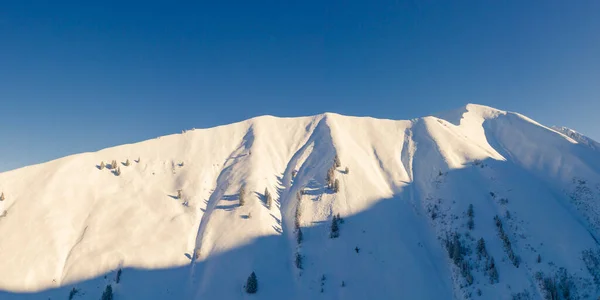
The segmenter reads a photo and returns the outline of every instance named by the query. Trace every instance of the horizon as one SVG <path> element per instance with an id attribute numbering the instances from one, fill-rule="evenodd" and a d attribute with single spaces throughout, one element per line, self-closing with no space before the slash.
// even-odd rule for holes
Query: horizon
<path id="1" fill-rule="evenodd" d="M 405 120 L 439 113 L 474 103 L 525 115 L 547 126 L 565 126 L 598 141 L 600 137 L 597 114 L 600 109 L 600 55 L 600 20 L 597 16 L 600 6 L 598 1 L 521 3 L 517 1 L 498 3 L 464 2 L 460 3 L 397 1 L 370 3 L 353 2 L 341 4 L 310 1 L 299 3 L 200 3 L 180 5 L 146 2 L 142 5 L 112 1 L 91 5 L 70 1 L 49 4 L 35 1 L 31 3 L 9 3 L 0 12 L 0 35 L 4 42 L 0 63 L 0 97 L 3 101 L 0 123 L 0 172 L 49 161 L 66 156 L 142 141 L 192 128 L 211 128 L 265 115 L 284 117 L 312 116 L 328 112 L 352 116 L 367 116 L 380 119 Z"/>

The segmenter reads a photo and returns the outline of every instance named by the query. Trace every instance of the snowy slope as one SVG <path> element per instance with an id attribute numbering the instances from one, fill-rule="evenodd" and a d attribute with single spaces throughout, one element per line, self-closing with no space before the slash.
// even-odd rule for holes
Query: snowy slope
<path id="1" fill-rule="evenodd" d="M 574 136 L 544 126 L 519 114 L 471 104 L 454 111 L 406 121 L 351 117 L 328 113 L 311 117 L 291 118 L 259 117 L 238 123 L 207 129 L 196 129 L 147 141 L 72 156 L 0 174 L 0 191 L 6 196 L 0 207 L 7 214 L 0 219 L 0 299 L 68 299 L 72 288 L 78 290 L 72 299 L 98 299 L 109 283 L 117 299 L 541 299 L 555 291 L 560 299 L 594 299 L 600 295 L 600 150 Z M 326 176 L 337 154 L 341 163 L 334 173 L 340 187 L 337 193 L 326 187 Z M 251 271 L 258 276 L 258 294 L 248 296 L 243 288 Z M 340 214 L 339 238 L 330 238 L 332 218 Z M 116 160 L 122 173 L 118 176 L 100 164 Z M 265 202 L 265 187 L 274 197 L 270 210 Z M 303 240 L 297 243 L 296 211 Z M 239 190 L 244 187 L 245 205 L 239 206 Z M 485 255 L 476 247 L 481 237 L 485 242 Z M 301 269 L 294 261 L 301 256 Z M 123 271 L 116 283 L 117 269 Z"/>

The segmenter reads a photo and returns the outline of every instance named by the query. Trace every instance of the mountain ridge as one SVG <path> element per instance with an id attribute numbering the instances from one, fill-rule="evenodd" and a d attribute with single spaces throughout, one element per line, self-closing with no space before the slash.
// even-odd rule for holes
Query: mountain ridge
<path id="1" fill-rule="evenodd" d="M 74 286 L 96 299 L 106 284 L 112 284 L 119 299 L 151 298 L 244 298 L 242 287 L 251 271 L 256 271 L 260 286 L 258 296 L 267 300 L 282 296 L 301 299 L 316 297 L 358 299 L 406 296 L 425 299 L 482 297 L 505 299 L 515 294 L 529 294 L 532 299 L 543 298 L 546 287 L 536 276 L 558 276 L 563 267 L 573 279 L 571 294 L 592 296 L 595 276 L 581 256 L 596 249 L 600 222 L 600 162 L 598 151 L 522 115 L 470 103 L 454 111 L 408 120 L 394 120 L 344 116 L 332 113 L 296 118 L 258 117 L 228 125 L 190 130 L 149 140 L 66 157 L 46 163 L 0 173 L 0 189 L 7 197 L 0 205 L 8 214 L 0 219 L 0 250 L 11 259 L 0 260 L 0 270 L 14 275 L 0 279 L 0 296 L 7 298 L 63 297 Z M 476 236 L 487 239 L 489 257 L 495 257 L 500 280 L 490 284 L 489 263 L 476 256 Z M 329 188 L 326 176 L 337 156 L 342 164 L 332 171 L 340 186 L 338 193 Z M 344 219 L 339 238 L 329 238 L 329 225 L 338 213 Z M 466 252 L 456 257 L 446 253 L 456 235 Z M 119 268 L 125 269 L 123 283 L 101 277 L 113 273 Z M 118 161 L 120 175 L 100 167 L 100 162 Z M 273 206 L 268 208 L 263 190 L 268 189 L 273 196 Z M 541 253 L 552 265 L 536 263 L 536 255 Z M 494 216 L 500 216 L 504 234 L 499 235 Z M 244 186 L 246 203 L 239 206 L 239 192 Z M 150 282 L 155 282 L 147 293 L 139 290 Z M 558 220 L 550 223 L 533 212 Z M 466 213 L 471 204 L 475 210 L 474 218 Z M 298 225 L 305 239 L 298 244 Z M 465 225 L 469 218 L 476 224 L 474 228 Z M 298 269 L 298 254 L 305 265 Z"/>

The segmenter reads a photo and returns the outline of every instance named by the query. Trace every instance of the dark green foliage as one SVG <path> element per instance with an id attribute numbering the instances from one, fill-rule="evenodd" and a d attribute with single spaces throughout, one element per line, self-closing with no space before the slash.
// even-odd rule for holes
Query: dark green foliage
<path id="1" fill-rule="evenodd" d="M 239 192 L 239 206 L 243 206 L 245 203 L 245 188 L 246 187 L 242 186 Z"/>
<path id="2" fill-rule="evenodd" d="M 75 297 L 74 296 L 80 291 L 78 290 L 77 289 L 73 287 L 69 294 L 69 300 L 71 300 Z"/>
<path id="3" fill-rule="evenodd" d="M 303 269 L 302 265 L 303 261 L 303 259 L 302 255 L 300 255 L 297 251 L 296 255 L 295 260 L 296 267 L 299 269 Z"/>
<path id="4" fill-rule="evenodd" d="M 252 272 L 250 276 L 248 277 L 247 282 L 245 288 L 247 293 L 249 294 L 253 294 L 257 292 L 258 288 L 257 276 L 256 276 L 255 272 Z"/>
<path id="5" fill-rule="evenodd" d="M 107 285 L 105 290 L 102 295 L 101 300 L 112 300 L 113 298 L 113 293 L 111 285 L 109 285 L 111 284 Z"/>
<path id="6" fill-rule="evenodd" d="M 334 216 L 332 220 L 331 227 L 330 239 L 331 238 L 338 238 L 339 236 L 339 228 L 337 216 Z"/>

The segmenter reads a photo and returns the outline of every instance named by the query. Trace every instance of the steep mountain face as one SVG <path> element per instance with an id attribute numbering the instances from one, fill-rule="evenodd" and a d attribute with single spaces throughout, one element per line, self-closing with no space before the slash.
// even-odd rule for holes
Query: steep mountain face
<path id="1" fill-rule="evenodd" d="M 600 150 L 564 131 L 550 129 L 522 115 L 473 104 L 452 112 L 406 121 L 383 120 L 327 114 L 312 117 L 292 118 L 261 117 L 230 125 L 207 129 L 198 129 L 142 142 L 73 156 L 0 174 L 0 190 L 5 196 L 0 209 L 7 212 L 0 220 L 0 299 L 99 299 L 109 284 L 116 299 L 401 299 L 594 299 L 600 295 Z M 257 293 L 248 296 L 245 287 L 252 271 L 257 275 Z M 271 206 L 265 195 L 265 189 L 273 196 Z M 109 169 L 113 159 L 120 170 Z"/>

